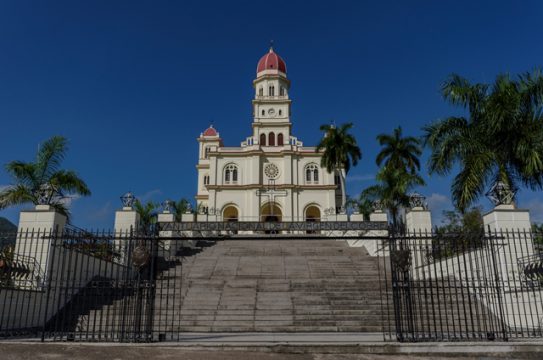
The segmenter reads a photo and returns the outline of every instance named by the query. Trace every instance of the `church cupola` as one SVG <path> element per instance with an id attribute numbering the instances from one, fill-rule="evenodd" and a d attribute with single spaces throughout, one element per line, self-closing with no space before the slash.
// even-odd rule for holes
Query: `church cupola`
<path id="1" fill-rule="evenodd" d="M 273 47 L 270 47 L 269 52 L 263 56 L 262 56 L 257 65 L 257 78 L 266 75 L 281 75 L 285 77 L 287 72 L 286 65 L 285 61 L 276 53 L 274 52 Z"/>
<path id="2" fill-rule="evenodd" d="M 214 129 L 213 125 L 210 125 L 202 134 L 203 137 L 218 137 L 219 135 L 215 128 Z"/>

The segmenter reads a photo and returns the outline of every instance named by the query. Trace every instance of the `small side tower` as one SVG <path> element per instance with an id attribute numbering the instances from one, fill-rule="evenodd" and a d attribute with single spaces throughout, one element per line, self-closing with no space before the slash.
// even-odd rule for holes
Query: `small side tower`
<path id="1" fill-rule="evenodd" d="M 217 151 L 219 147 L 223 147 L 223 143 L 218 131 L 211 124 L 199 137 L 197 140 L 199 144 L 199 158 L 198 163 L 196 166 L 198 173 L 198 186 L 195 198 L 196 198 L 197 210 L 208 208 L 209 191 L 208 191 L 207 187 L 211 182 L 216 183 L 216 179 L 210 175 L 210 159 L 213 153 Z"/>

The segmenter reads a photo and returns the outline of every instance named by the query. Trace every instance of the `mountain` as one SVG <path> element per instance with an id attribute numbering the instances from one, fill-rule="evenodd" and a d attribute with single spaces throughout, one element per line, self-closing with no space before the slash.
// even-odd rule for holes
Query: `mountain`
<path id="1" fill-rule="evenodd" d="M 17 230 L 17 226 L 4 217 L 0 217 L 0 232 L 16 232 Z"/>

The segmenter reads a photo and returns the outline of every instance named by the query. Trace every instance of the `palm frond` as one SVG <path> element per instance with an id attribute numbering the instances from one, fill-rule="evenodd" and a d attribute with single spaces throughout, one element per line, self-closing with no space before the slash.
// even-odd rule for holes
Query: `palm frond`
<path id="1" fill-rule="evenodd" d="M 41 146 L 37 154 L 36 163 L 36 170 L 37 172 L 36 177 L 40 184 L 46 182 L 50 176 L 58 170 L 67 150 L 67 139 L 61 136 L 53 136 L 53 137 L 45 141 Z"/>
<path id="2" fill-rule="evenodd" d="M 11 206 L 24 204 L 29 203 L 36 204 L 36 199 L 30 188 L 23 184 L 19 184 L 10 186 L 0 192 L 0 210 Z"/>

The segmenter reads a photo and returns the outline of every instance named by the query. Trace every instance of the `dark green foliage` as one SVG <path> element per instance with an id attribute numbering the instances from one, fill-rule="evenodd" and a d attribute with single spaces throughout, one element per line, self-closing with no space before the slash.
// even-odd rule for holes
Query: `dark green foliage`
<path id="1" fill-rule="evenodd" d="M 64 158 L 68 148 L 67 141 L 64 137 L 58 136 L 54 136 L 43 143 L 38 151 L 34 162 L 12 161 L 6 165 L 6 170 L 13 178 L 14 184 L 0 192 L 0 210 L 10 206 L 23 204 L 27 203 L 38 204 L 38 199 L 36 193 L 42 185 L 50 185 L 63 195 L 75 194 L 88 197 L 91 193 L 87 185 L 74 171 L 61 169 L 60 166 Z M 62 197 L 54 197 L 50 205 L 57 211 L 67 216 L 70 221 L 69 211 L 64 202 Z"/>
<path id="2" fill-rule="evenodd" d="M 384 209 L 388 210 L 391 217 L 393 228 L 399 230 L 401 222 L 400 215 L 400 209 L 405 208 L 409 206 L 409 193 L 417 186 L 421 186 L 425 184 L 424 180 L 417 174 L 413 174 L 404 168 L 388 167 L 383 167 L 376 176 L 377 184 L 367 188 L 362 192 L 363 196 L 371 200 L 380 200 Z"/>
<path id="3" fill-rule="evenodd" d="M 484 225 L 481 207 L 474 207 L 462 213 L 458 211 L 444 211 L 443 214 L 445 218 L 444 224 L 436 228 L 436 233 L 432 241 L 432 251 L 430 255 L 433 259 L 439 259 L 444 258 L 479 248 L 484 244 Z"/>
<path id="4" fill-rule="evenodd" d="M 446 176 L 456 164 L 460 165 L 460 171 L 453 180 L 452 195 L 456 207 L 464 211 L 486 191 L 492 182 L 499 180 L 510 186 L 514 190 L 522 185 L 532 189 L 541 189 L 543 185 L 543 77 L 540 71 L 520 75 L 514 80 L 508 75 L 499 75 L 493 84 L 472 84 L 467 80 L 457 75 L 451 75 L 442 86 L 442 94 L 446 101 L 467 111 L 467 117 L 449 117 L 424 127 L 424 142 L 431 150 L 429 165 L 430 172 Z"/>
<path id="5" fill-rule="evenodd" d="M 134 203 L 134 207 L 135 211 L 139 214 L 139 228 L 138 230 L 144 234 L 151 234 L 155 225 L 157 221 L 157 216 L 158 212 L 159 204 L 152 202 L 142 203 L 138 198 Z"/>
<path id="6" fill-rule="evenodd" d="M 382 148 L 376 158 L 376 164 L 381 167 L 383 165 L 389 167 L 400 169 L 405 169 L 412 174 L 416 174 L 420 169 L 420 162 L 419 158 L 422 153 L 422 150 L 420 144 L 420 140 L 414 137 L 402 137 L 402 127 L 397 127 L 394 131 L 392 135 L 386 134 L 381 134 L 377 136 L 377 139 Z"/>
<path id="7" fill-rule="evenodd" d="M 182 215 L 186 213 L 191 207 L 190 201 L 188 199 L 182 198 L 180 200 L 174 203 L 173 208 L 173 213 L 174 211 L 176 221 L 180 222 L 182 219 Z"/>
<path id="8" fill-rule="evenodd" d="M 402 222 L 400 218 L 400 209 L 409 206 L 409 193 L 417 186 L 425 185 L 425 183 L 418 173 L 420 166 L 419 156 L 422 152 L 420 145 L 419 140 L 413 137 L 403 137 L 401 127 L 397 127 L 392 134 L 381 134 L 376 137 L 382 148 L 376 158 L 376 162 L 381 168 L 376 177 L 377 184 L 368 188 L 363 191 L 361 196 L 370 201 L 380 200 L 384 209 L 389 211 L 394 229 L 399 230 Z"/>
<path id="9" fill-rule="evenodd" d="M 337 171 L 340 177 L 342 193 L 342 206 L 346 206 L 345 179 L 346 175 L 352 166 L 356 166 L 362 155 L 361 151 L 354 136 L 350 133 L 353 123 L 346 123 L 337 127 L 334 125 L 321 125 L 320 130 L 324 132 L 324 136 L 316 147 L 316 152 L 323 151 L 321 162 L 321 166 L 325 168 L 330 173 Z"/>
<path id="10" fill-rule="evenodd" d="M 352 211 L 356 211 L 363 215 L 365 221 L 369 220 L 371 212 L 373 211 L 373 206 L 372 201 L 366 194 L 362 193 L 356 198 L 348 197 L 346 203 L 348 208 L 352 210 Z"/>

